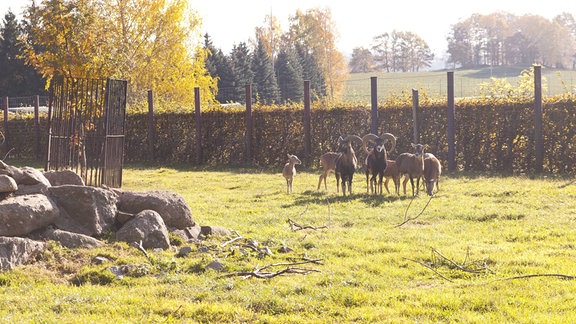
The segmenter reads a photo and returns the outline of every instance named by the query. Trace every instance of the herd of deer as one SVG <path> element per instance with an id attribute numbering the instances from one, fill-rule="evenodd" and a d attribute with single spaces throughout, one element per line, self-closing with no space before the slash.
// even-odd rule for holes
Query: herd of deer
<path id="1" fill-rule="evenodd" d="M 327 191 L 326 179 L 330 173 L 335 173 L 338 193 L 341 187 L 343 195 L 352 194 L 352 182 L 353 176 L 359 164 L 354 150 L 352 146 L 352 140 L 361 141 L 366 157 L 362 165 L 365 171 L 367 192 L 382 194 L 383 185 L 389 195 L 388 180 L 393 179 L 396 194 L 400 195 L 400 180 L 404 176 L 403 185 L 404 196 L 406 193 L 406 186 L 409 179 L 411 183 L 413 196 L 418 195 L 420 184 L 422 178 L 428 195 L 432 196 L 434 187 L 439 190 L 438 184 L 442 169 L 441 163 L 433 154 L 425 152 L 429 145 L 411 143 L 414 152 L 401 153 L 395 160 L 388 159 L 388 154 L 396 148 L 396 137 L 389 133 L 385 133 L 380 136 L 373 134 L 368 134 L 361 138 L 355 135 L 340 136 L 338 140 L 338 149 L 334 152 L 328 152 L 320 155 L 320 165 L 323 171 L 319 178 L 317 191 L 319 190 L 323 181 Z M 288 161 L 283 168 L 283 175 L 287 182 L 287 192 L 292 193 L 292 184 L 296 171 L 295 165 L 302 163 L 296 155 L 288 154 Z M 385 143 L 390 143 L 391 149 L 386 149 Z M 416 179 L 416 186 L 413 185 Z"/>

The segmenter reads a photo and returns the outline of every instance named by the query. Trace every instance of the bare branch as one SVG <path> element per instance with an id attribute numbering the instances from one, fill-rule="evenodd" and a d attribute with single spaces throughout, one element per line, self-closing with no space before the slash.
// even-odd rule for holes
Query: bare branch
<path id="1" fill-rule="evenodd" d="M 438 275 L 442 278 L 450 282 L 452 282 L 453 281 L 444 276 L 437 271 L 431 267 L 419 261 L 407 258 L 403 258 L 406 260 L 414 262 L 419 264 L 429 269 Z"/>
<path id="2" fill-rule="evenodd" d="M 306 229 L 310 229 L 315 230 L 327 228 L 327 226 L 325 225 L 317 227 L 308 225 L 300 225 L 292 220 L 290 219 L 288 219 L 288 224 L 289 222 L 292 231 L 302 230 Z"/>

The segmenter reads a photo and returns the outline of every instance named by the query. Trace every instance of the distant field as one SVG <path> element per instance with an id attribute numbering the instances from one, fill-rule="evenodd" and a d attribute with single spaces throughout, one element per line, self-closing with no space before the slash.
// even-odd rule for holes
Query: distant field
<path id="1" fill-rule="evenodd" d="M 352 73 L 346 83 L 344 101 L 363 101 L 370 102 L 370 77 L 378 77 L 378 99 L 384 99 L 390 94 L 411 93 L 412 89 L 416 89 L 433 98 L 447 96 L 447 71 L 431 71 L 425 72 L 385 73 L 381 72 L 369 73 Z M 521 72 L 528 68 L 514 67 L 503 67 L 493 68 L 487 67 L 482 69 L 466 70 L 456 70 L 454 74 L 455 84 L 455 97 L 462 97 L 479 96 L 481 84 L 489 81 L 491 77 L 508 79 L 513 84 Z M 568 70 L 558 70 L 542 68 L 543 84 L 547 86 L 544 95 L 555 95 L 574 90 L 576 83 L 576 71 Z"/>

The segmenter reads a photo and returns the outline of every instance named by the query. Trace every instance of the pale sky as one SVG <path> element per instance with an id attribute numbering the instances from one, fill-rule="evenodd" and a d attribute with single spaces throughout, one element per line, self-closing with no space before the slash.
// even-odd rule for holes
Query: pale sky
<path id="1" fill-rule="evenodd" d="M 430 47 L 437 57 L 443 56 L 446 49 L 446 41 L 451 25 L 470 17 L 473 13 L 486 14 L 502 11 L 517 15 L 534 14 L 549 19 L 566 11 L 576 17 L 576 0 L 485 0 L 475 1 L 461 0 L 457 1 L 449 0 L 398 0 L 394 1 L 352 0 L 344 1 L 322 0 L 189 0 L 191 5 L 202 18 L 202 34 L 208 32 L 215 46 L 228 54 L 234 45 L 254 37 L 254 28 L 263 25 L 265 16 L 271 13 L 278 19 L 284 32 L 288 29 L 288 18 L 294 15 L 297 9 L 324 8 L 329 7 L 339 35 L 337 46 L 340 51 L 349 55 L 355 47 L 370 48 L 374 37 L 394 30 L 412 32 L 421 37 Z M 0 0 L 0 13 L 3 17 L 9 7 L 17 16 L 24 5 L 30 4 L 32 0 Z"/>

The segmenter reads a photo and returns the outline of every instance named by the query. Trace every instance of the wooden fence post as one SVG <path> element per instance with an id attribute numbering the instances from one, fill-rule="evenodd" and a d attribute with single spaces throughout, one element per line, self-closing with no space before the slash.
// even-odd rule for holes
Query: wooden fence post
<path id="1" fill-rule="evenodd" d="M 3 156 L 2 157 L 8 153 L 9 151 L 8 146 L 9 148 L 9 141 L 8 120 L 8 113 L 9 103 L 9 99 L 6 95 L 6 97 L 4 97 L 3 111 L 4 117 L 4 140 L 3 147 L 5 148 L 5 152 L 3 152 Z"/>
<path id="2" fill-rule="evenodd" d="M 419 101 L 419 97 L 418 90 L 416 89 L 412 89 L 412 95 L 413 117 L 413 139 L 415 144 L 419 143 L 420 141 L 419 137 L 418 124 L 418 119 Z"/>
<path id="3" fill-rule="evenodd" d="M 535 172 L 540 174 L 543 170 L 544 147 L 543 140 L 543 122 L 542 99 L 542 90 L 541 69 L 541 65 L 534 65 L 534 125 L 535 147 Z"/>
<path id="4" fill-rule="evenodd" d="M 39 108 L 40 102 L 39 104 L 40 99 L 38 94 L 33 98 L 35 98 L 34 107 L 34 120 L 35 138 L 35 142 L 34 151 L 36 160 L 40 160 L 40 133 L 39 112 Z"/>
<path id="5" fill-rule="evenodd" d="M 250 163 L 252 159 L 252 139 L 253 129 L 252 106 L 252 85 L 248 83 L 245 87 L 246 111 L 245 119 L 246 135 L 245 141 L 246 161 L 248 163 Z"/>
<path id="6" fill-rule="evenodd" d="M 201 120 L 200 101 L 200 90 L 199 86 L 194 88 L 195 104 L 195 111 L 196 145 L 196 163 L 201 164 L 203 160 L 202 143 L 202 130 L 201 132 L 202 124 Z"/>
<path id="7" fill-rule="evenodd" d="M 373 134 L 378 134 L 378 105 L 377 82 L 377 77 L 371 77 L 371 125 L 370 132 Z"/>
<path id="8" fill-rule="evenodd" d="M 309 163 L 311 159 L 311 116 L 310 103 L 311 105 L 310 98 L 310 81 L 305 79 L 304 84 L 304 144 L 305 160 Z"/>
<path id="9" fill-rule="evenodd" d="M 148 143 L 149 157 L 153 162 L 155 155 L 154 150 L 156 138 L 154 111 L 153 90 L 149 90 L 148 93 Z"/>
<path id="10" fill-rule="evenodd" d="M 455 160 L 455 112 L 454 89 L 454 72 L 448 72 L 447 75 L 447 129 L 448 155 L 448 171 L 451 172 L 455 171 L 456 167 Z"/>

